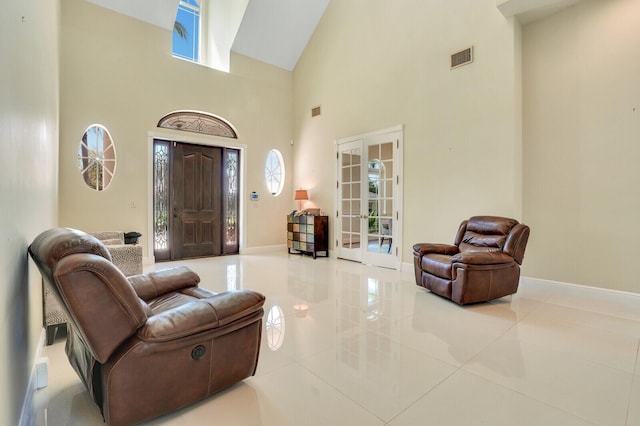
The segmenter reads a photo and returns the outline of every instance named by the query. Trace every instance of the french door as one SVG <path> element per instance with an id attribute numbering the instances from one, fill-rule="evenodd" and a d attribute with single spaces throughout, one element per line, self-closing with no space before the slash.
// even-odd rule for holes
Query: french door
<path id="1" fill-rule="evenodd" d="M 400 177 L 401 170 L 402 128 L 397 127 L 355 137 L 342 139 L 337 142 L 337 219 L 335 228 L 337 256 L 341 258 L 378 266 L 400 269 L 401 263 L 401 187 L 402 183 Z"/>
<path id="2" fill-rule="evenodd" d="M 187 258 L 213 256 L 238 253 L 239 247 L 237 220 L 239 203 L 238 184 L 238 173 L 239 151 L 235 149 L 158 140 L 154 140 L 154 255 L 157 260 L 175 260 Z"/>

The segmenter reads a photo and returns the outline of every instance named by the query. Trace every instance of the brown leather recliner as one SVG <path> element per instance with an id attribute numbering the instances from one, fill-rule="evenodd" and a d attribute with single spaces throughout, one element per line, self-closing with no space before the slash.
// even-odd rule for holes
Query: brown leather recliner
<path id="1" fill-rule="evenodd" d="M 191 404 L 254 374 L 257 366 L 261 337 L 264 296 L 254 291 L 240 290 L 216 294 L 198 287 L 199 276 L 184 266 L 128 277 L 111 263 L 108 250 L 98 239 L 81 231 L 65 228 L 54 228 L 40 234 L 28 249 L 47 284 L 58 298 L 68 318 L 67 356 L 109 425 L 129 425 L 153 418 Z"/>
<path id="2" fill-rule="evenodd" d="M 459 228 L 453 245 L 442 244 L 420 243 L 413 246 L 415 276 L 417 285 L 424 287 L 441 296 L 448 298 L 461 305 L 492 300 L 516 293 L 519 285 L 520 269 L 530 232 L 529 227 L 513 219 L 490 216 L 476 216 L 462 222 Z"/>

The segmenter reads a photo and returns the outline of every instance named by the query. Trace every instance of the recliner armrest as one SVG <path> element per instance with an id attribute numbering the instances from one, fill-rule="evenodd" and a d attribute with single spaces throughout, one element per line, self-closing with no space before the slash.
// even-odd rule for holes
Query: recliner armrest
<path id="1" fill-rule="evenodd" d="M 245 318 L 253 318 L 252 314 L 259 312 L 261 317 L 265 298 L 262 294 L 249 290 L 238 290 L 225 292 L 210 297 L 197 300 L 157 314 L 148 318 L 147 322 L 138 330 L 137 335 L 141 340 L 149 342 L 164 342 L 225 326 Z"/>
<path id="2" fill-rule="evenodd" d="M 459 250 L 457 246 L 446 244 L 424 243 L 413 244 L 413 249 L 414 255 L 418 255 L 423 256 L 424 254 L 433 253 L 438 254 L 453 255 L 459 252 Z"/>
<path id="3" fill-rule="evenodd" d="M 200 281 L 199 276 L 189 268 L 184 266 L 170 268 L 151 272 L 145 274 L 135 275 L 128 277 L 129 282 L 139 297 L 145 301 L 148 301 L 167 293 L 180 290 L 189 287 L 197 287 Z"/>
<path id="4" fill-rule="evenodd" d="M 476 265 L 481 265 L 502 264 L 514 262 L 514 259 L 509 255 L 503 252 L 464 252 L 456 254 L 452 257 L 452 263 L 460 263 Z"/>

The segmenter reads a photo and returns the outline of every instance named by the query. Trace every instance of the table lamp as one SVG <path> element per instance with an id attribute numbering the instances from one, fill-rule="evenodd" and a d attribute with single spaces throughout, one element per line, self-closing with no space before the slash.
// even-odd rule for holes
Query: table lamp
<path id="1" fill-rule="evenodd" d="M 302 201 L 305 200 L 309 200 L 308 191 L 303 189 L 299 189 L 295 191 L 295 194 L 294 199 L 299 202 L 298 203 L 299 209 L 297 210 L 302 210 Z"/>

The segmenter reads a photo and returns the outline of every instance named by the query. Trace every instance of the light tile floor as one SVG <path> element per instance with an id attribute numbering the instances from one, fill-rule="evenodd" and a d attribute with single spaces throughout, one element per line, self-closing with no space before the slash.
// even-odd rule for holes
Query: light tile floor
<path id="1" fill-rule="evenodd" d="M 182 261 L 201 275 L 202 286 L 217 292 L 235 288 L 250 288 L 266 294 L 265 326 L 257 375 L 205 400 L 172 414 L 150 421 L 148 425 L 431 425 L 607 425 L 640 425 L 640 363 L 637 358 L 640 339 L 640 296 L 523 279 L 518 294 L 489 303 L 461 307 L 414 285 L 413 272 L 393 271 L 340 260 L 274 253 Z M 37 425 L 103 425 L 101 416 L 66 359 L 63 339 L 44 349 L 50 362 L 48 387 L 37 392 L 35 401 Z M 167 262 L 154 268 L 171 267 Z"/>

